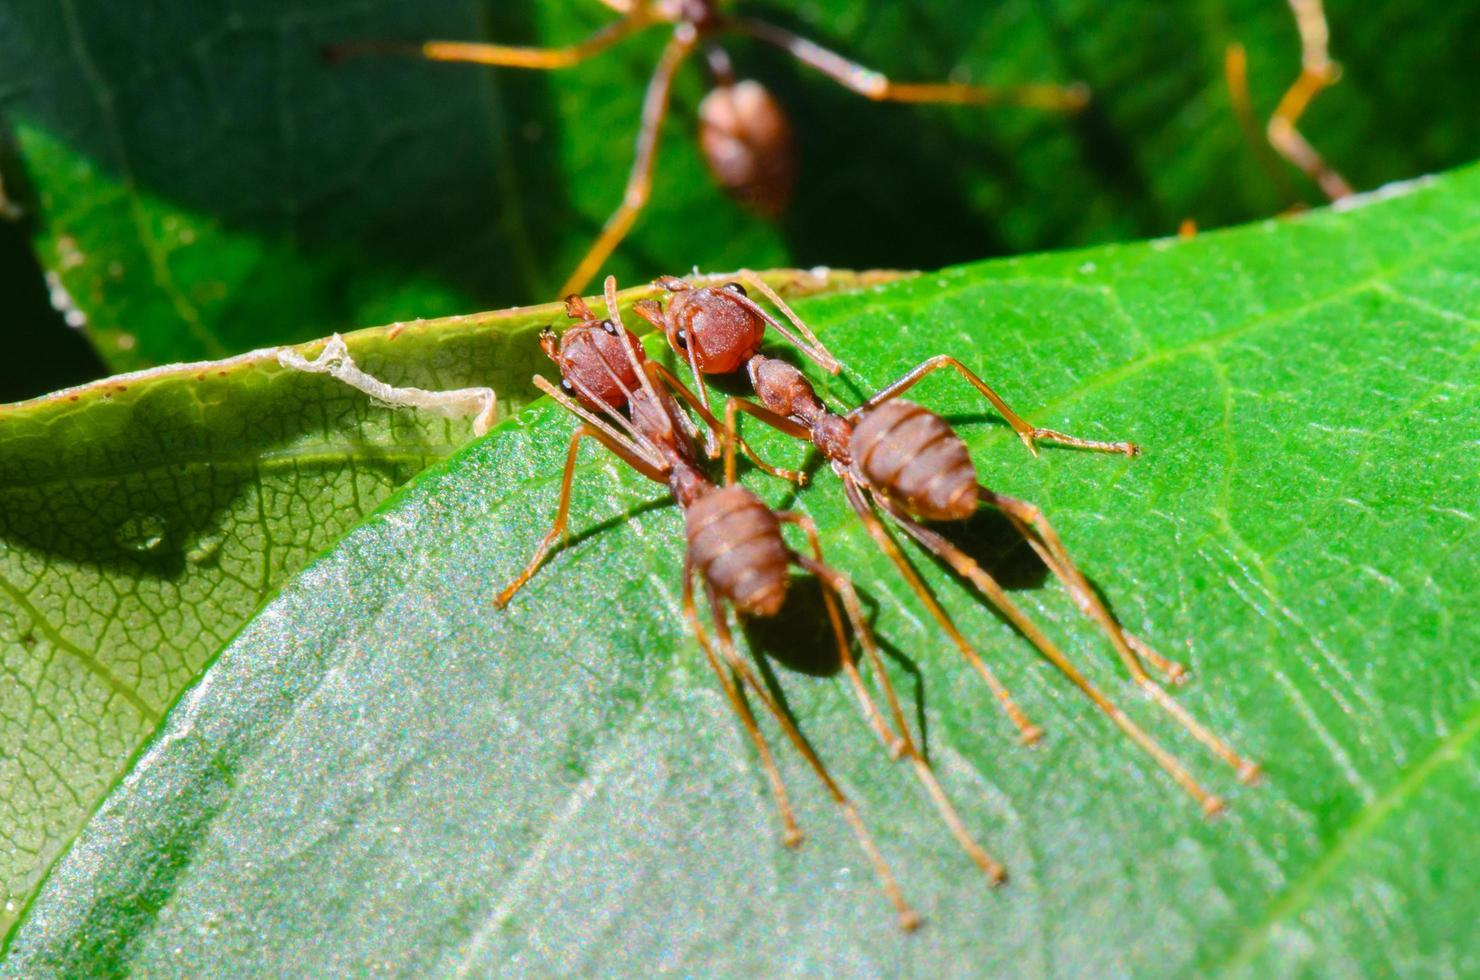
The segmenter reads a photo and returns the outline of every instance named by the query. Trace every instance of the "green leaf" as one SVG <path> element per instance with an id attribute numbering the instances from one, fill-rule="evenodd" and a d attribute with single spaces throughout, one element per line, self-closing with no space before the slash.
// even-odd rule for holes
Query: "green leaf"
<path id="1" fill-rule="evenodd" d="M 489 598 L 522 564 L 551 520 L 571 418 L 542 402 L 416 480 L 268 603 L 181 701 L 26 912 L 3 973 L 470 972 L 719 972 L 1113 974 L 1214 972 L 1462 975 L 1474 971 L 1472 825 L 1480 747 L 1476 428 L 1480 282 L 1480 169 L 1471 169 L 1349 208 L 1210 236 L 974 265 L 801 306 L 852 372 L 833 392 L 847 402 L 941 350 L 961 354 L 1036 424 L 1144 443 L 1136 461 L 1048 450 L 1035 461 L 964 384 L 932 379 L 917 398 L 956 419 L 989 486 L 1041 503 L 1126 625 L 1195 671 L 1180 700 L 1266 766 L 1267 784 L 1247 790 L 1130 690 L 1101 639 L 993 520 L 974 521 L 961 535 L 1069 652 L 1233 804 L 1226 820 L 1210 821 L 964 588 L 920 560 L 941 598 L 1049 735 L 1036 751 L 1018 747 L 993 701 L 846 512 L 826 471 L 795 502 L 819 522 L 830 560 L 856 577 L 949 794 L 1014 878 L 990 890 L 900 767 L 885 761 L 838 678 L 819 670 L 817 608 L 803 602 L 777 630 L 752 630 L 802 728 L 859 804 L 928 923 L 913 937 L 896 932 L 864 857 L 791 752 L 783 763 L 810 840 L 799 852 L 783 849 L 758 764 L 677 615 L 681 518 L 661 491 L 599 452 L 582 458 L 572 541 L 503 613 Z M 802 455 L 779 437 L 761 445 L 776 460 Z M 784 485 L 749 480 L 778 504 L 790 500 Z"/>
<path id="2" fill-rule="evenodd" d="M 172 366 L 92 384 L 0 410 L 0 734 L 0 841 L 0 933 L 7 930 L 52 861 L 69 843 L 182 690 L 272 591 L 426 465 L 449 454 L 472 435 L 471 421 L 392 412 L 327 377 L 284 369 L 272 348 L 225 361 Z M 519 409 L 534 392 L 530 373 L 547 365 L 534 332 L 564 316 L 555 305 L 359 331 L 346 341 L 361 366 L 394 385 L 440 389 L 493 384 L 504 414 Z M 847 288 L 860 278 L 835 272 L 826 280 L 779 271 L 767 276 L 785 291 Z M 302 349 L 315 356 L 322 343 Z"/>
<path id="3" fill-rule="evenodd" d="M 386 58 L 324 65 L 320 45 L 358 38 L 486 38 L 535 44 L 572 43 L 614 16 L 595 0 L 487 4 L 482 0 L 388 0 L 332 6 L 285 0 L 250 5 L 204 0 L 146 23 L 111 4 L 73 0 L 0 10 L 0 105 L 14 123 L 29 178 L 8 183 L 40 217 L 38 249 L 100 353 L 116 371 L 217 356 L 368 324 L 549 300 L 621 196 L 643 90 L 663 33 L 630 40 L 576 70 L 543 74 Z M 695 146 L 693 114 L 707 79 L 698 65 L 682 73 L 660 157 L 652 204 L 608 270 L 631 282 L 690 268 L 784 265 L 924 268 L 1012 252 L 1167 233 L 1189 216 L 1205 227 L 1268 215 L 1291 204 L 1239 131 L 1223 81 L 1223 49 L 1236 39 L 1249 46 L 1254 108 L 1266 115 L 1298 70 L 1298 39 L 1286 5 L 1268 0 L 1218 0 L 1144 7 L 1065 0 L 954 0 L 923 5 L 886 0 L 827 0 L 756 11 L 904 79 L 962 76 L 994 84 L 1083 79 L 1096 93 L 1092 111 L 1075 120 L 1028 110 L 873 105 L 754 43 L 729 44 L 739 70 L 769 84 L 796 121 L 802 166 L 797 204 L 779 226 L 745 214 L 712 186 Z M 1480 69 L 1461 38 L 1480 35 L 1480 9 L 1471 4 L 1343 3 L 1328 3 L 1342 83 L 1316 100 L 1305 126 L 1313 141 L 1361 188 L 1462 163 L 1480 153 L 1480 115 L 1470 111 Z"/>

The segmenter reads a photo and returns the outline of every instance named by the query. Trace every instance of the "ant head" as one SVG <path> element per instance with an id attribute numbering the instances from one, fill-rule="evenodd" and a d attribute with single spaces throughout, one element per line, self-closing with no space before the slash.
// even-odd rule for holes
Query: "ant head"
<path id="1" fill-rule="evenodd" d="M 671 347 L 684 359 L 692 358 L 702 374 L 724 374 L 736 371 L 758 352 L 764 337 L 766 322 L 748 298 L 744 287 L 735 281 L 719 287 L 687 288 L 675 293 L 662 322 L 649 320 L 662 329 Z"/>
<path id="2" fill-rule="evenodd" d="M 740 204 L 764 217 L 775 218 L 785 212 L 794 191 L 796 172 L 794 143 L 791 125 L 784 111 L 763 85 L 753 80 L 744 80 L 712 89 L 701 101 L 699 109 L 700 128 L 699 141 L 706 162 L 717 183 Z"/>
<path id="3" fill-rule="evenodd" d="M 639 362 L 645 360 L 645 353 L 635 337 L 628 331 L 622 331 L 609 319 L 597 319 L 579 296 L 573 296 L 566 299 L 567 315 L 580 321 L 568 328 L 558 341 L 553 330 L 547 327 L 540 335 L 541 347 L 560 368 L 562 389 L 593 411 L 626 409 L 630 394 L 641 385 L 623 343 L 630 344 Z"/>

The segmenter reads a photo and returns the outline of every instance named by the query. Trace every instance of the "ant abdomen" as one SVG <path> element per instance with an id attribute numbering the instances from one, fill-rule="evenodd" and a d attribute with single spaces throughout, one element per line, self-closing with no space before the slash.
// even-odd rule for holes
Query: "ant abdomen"
<path id="1" fill-rule="evenodd" d="M 966 446 L 942 418 L 919 405 L 894 399 L 867 412 L 855 427 L 850 446 L 854 473 L 864 485 L 871 486 L 912 515 L 928 520 L 965 520 L 977 510 L 977 473 Z"/>
<path id="2" fill-rule="evenodd" d="M 774 513 L 750 491 L 735 483 L 703 494 L 684 510 L 689 554 L 705 579 L 743 614 L 762 617 L 774 616 L 783 604 L 787 588 L 790 553 L 780 532 L 780 525 Z"/>
<path id="3" fill-rule="evenodd" d="M 753 80 L 745 80 L 715 88 L 706 95 L 699 106 L 699 142 L 706 161 L 717 183 L 737 202 L 762 216 L 773 218 L 785 212 L 792 195 L 796 173 L 794 146 L 791 125 L 784 111 L 763 85 Z"/>

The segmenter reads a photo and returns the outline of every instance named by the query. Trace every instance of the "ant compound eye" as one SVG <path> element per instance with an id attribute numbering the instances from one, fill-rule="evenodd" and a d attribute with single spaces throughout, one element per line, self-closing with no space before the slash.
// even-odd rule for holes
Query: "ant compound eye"
<path id="1" fill-rule="evenodd" d="M 733 281 L 724 284 L 724 289 L 742 296 L 748 296 L 748 292 L 742 284 Z"/>
<path id="2" fill-rule="evenodd" d="M 676 333 L 674 339 L 675 345 L 681 350 L 687 350 L 687 331 L 683 329 L 679 329 Z"/>
<path id="3" fill-rule="evenodd" d="M 600 326 L 607 334 L 615 336 L 617 332 L 616 327 L 612 320 L 608 319 L 605 319 L 600 322 Z"/>
<path id="4" fill-rule="evenodd" d="M 560 385 L 561 390 L 568 395 L 575 395 L 575 390 L 569 379 L 562 378 Z"/>

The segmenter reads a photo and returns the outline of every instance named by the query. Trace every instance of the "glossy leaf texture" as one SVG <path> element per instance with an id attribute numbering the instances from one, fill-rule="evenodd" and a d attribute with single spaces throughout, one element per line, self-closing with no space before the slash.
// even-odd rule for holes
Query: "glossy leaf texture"
<path id="1" fill-rule="evenodd" d="M 570 44 L 614 17 L 596 0 L 375 0 L 351 5 L 207 0 L 145 14 L 97 0 L 13 4 L 0 11 L 0 102 L 22 152 L 5 185 L 34 220 L 40 254 L 61 302 L 115 371 L 220 356 L 364 325 L 548 300 L 622 195 L 645 81 L 662 43 L 661 31 L 632 40 L 569 72 L 521 72 L 384 57 L 325 64 L 322 45 L 357 39 L 485 38 L 527 44 Z M 1106 5 L 1075 0 L 900 2 L 896 0 L 824 0 L 800 5 L 738 4 L 903 79 L 966 78 L 991 84 L 1084 80 L 1096 95 L 1090 111 L 1075 119 L 1024 109 L 873 105 L 754 43 L 729 44 L 739 72 L 765 81 L 794 119 L 802 162 L 795 206 L 778 226 L 747 215 L 712 186 L 696 148 L 694 113 L 708 80 L 698 63 L 681 73 L 649 209 L 608 269 L 631 281 L 677 270 L 792 265 L 928 268 L 995 255 L 1170 233 L 1186 217 L 1208 227 L 1266 216 L 1317 196 L 1282 164 L 1272 180 L 1237 124 L 1223 79 L 1223 51 L 1234 40 L 1247 45 L 1255 110 L 1266 115 L 1298 70 L 1299 46 L 1290 12 L 1280 0 L 1207 0 Z M 1345 78 L 1316 102 L 1305 123 L 1312 140 L 1362 189 L 1480 157 L 1480 122 L 1468 99 L 1480 78 L 1467 39 L 1480 35 L 1480 10 L 1471 4 L 1328 0 L 1334 48 Z"/>
<path id="2" fill-rule="evenodd" d="M 472 436 L 472 421 L 395 412 L 323 375 L 287 370 L 272 348 L 225 361 L 180 365 L 106 380 L 0 410 L 0 788 L 0 934 L 7 930 L 52 861 L 63 851 L 182 690 L 274 589 L 427 465 L 448 455 Z M 394 385 L 441 389 L 492 384 L 501 396 L 500 412 L 514 412 L 533 394 L 532 372 L 549 366 L 536 344 L 536 331 L 565 317 L 558 306 L 546 306 L 369 329 L 349 335 L 346 345 L 362 367 Z M 869 279 L 776 272 L 770 280 L 787 292 L 846 287 Z M 310 358 L 324 346 L 317 342 L 301 349 Z"/>
<path id="3" fill-rule="evenodd" d="M 960 354 L 1034 422 L 1092 437 L 1134 437 L 1147 451 L 1135 461 L 1048 450 L 1035 461 L 968 388 L 934 378 L 917 397 L 957 421 L 989 486 L 1040 503 L 1126 625 L 1194 670 L 1179 700 L 1265 764 L 1267 783 L 1247 789 L 1132 693 L 1102 640 L 996 520 L 974 520 L 959 535 L 1081 664 L 1232 803 L 1226 818 L 1211 823 L 972 595 L 923 559 L 919 567 L 1049 736 L 1036 750 L 1017 746 L 992 699 L 848 515 L 829 472 L 798 494 L 748 473 L 752 487 L 817 519 L 830 560 L 855 577 L 949 794 L 1013 877 L 994 891 L 960 852 L 901 766 L 887 762 L 826 659 L 817 606 L 799 583 L 790 619 L 747 631 L 803 729 L 860 806 L 927 922 L 917 935 L 898 933 L 861 852 L 791 753 L 782 756 L 809 840 L 799 852 L 784 849 L 756 758 L 678 617 L 681 520 L 662 492 L 594 450 L 580 466 L 573 541 L 503 613 L 490 597 L 521 566 L 552 517 L 571 418 L 541 402 L 417 479 L 271 600 L 184 697 L 31 905 L 10 946 L 3 973 L 643 972 L 996 973 L 1069 976 L 1148 973 L 1465 975 L 1474 972 L 1472 815 L 1480 773 L 1476 524 L 1480 262 L 1480 170 L 1471 169 L 1331 211 L 1206 236 L 974 265 L 800 306 L 852 371 L 831 392 L 847 403 L 938 351 Z M 802 455 L 779 437 L 760 446 L 779 460 Z"/>

